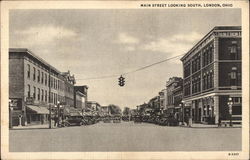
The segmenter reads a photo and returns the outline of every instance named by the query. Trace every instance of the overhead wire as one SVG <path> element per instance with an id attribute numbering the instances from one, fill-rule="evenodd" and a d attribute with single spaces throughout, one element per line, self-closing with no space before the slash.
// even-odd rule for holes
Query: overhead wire
<path id="1" fill-rule="evenodd" d="M 184 55 L 185 54 L 181 54 L 179 55 L 165 59 L 161 61 L 156 62 L 149 65 L 144 66 L 131 71 L 119 74 L 109 75 L 105 76 L 93 77 L 88 78 L 76 79 L 77 80 L 89 80 L 100 79 L 104 79 L 116 77 L 122 75 L 126 75 L 140 71 L 154 66 L 167 61 L 177 58 Z"/>

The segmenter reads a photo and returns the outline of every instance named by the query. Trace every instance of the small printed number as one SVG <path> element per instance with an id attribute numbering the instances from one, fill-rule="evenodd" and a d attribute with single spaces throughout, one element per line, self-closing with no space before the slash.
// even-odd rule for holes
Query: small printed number
<path id="1" fill-rule="evenodd" d="M 238 156 L 240 154 L 238 153 L 228 153 L 229 156 Z"/>

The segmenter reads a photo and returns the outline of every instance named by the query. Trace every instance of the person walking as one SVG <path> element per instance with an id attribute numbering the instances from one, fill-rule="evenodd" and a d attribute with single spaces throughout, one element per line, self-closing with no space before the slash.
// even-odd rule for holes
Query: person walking
<path id="1" fill-rule="evenodd" d="M 54 118 L 54 127 L 58 127 L 58 117 L 56 115 Z"/>

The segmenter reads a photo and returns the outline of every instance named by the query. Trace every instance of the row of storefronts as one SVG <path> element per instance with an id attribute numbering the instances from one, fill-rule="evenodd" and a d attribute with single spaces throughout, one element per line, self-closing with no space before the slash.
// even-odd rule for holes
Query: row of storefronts
<path id="1" fill-rule="evenodd" d="M 9 51 L 9 97 L 10 125 L 15 126 L 20 125 L 45 124 L 49 122 L 50 118 L 54 118 L 54 117 L 59 115 L 58 112 L 62 112 L 61 116 L 62 115 L 67 115 L 71 113 L 82 113 L 87 104 L 87 92 L 88 86 L 85 85 L 81 86 L 75 86 L 75 77 L 69 71 L 65 72 L 61 72 L 36 55 L 28 49 L 16 48 L 10 48 Z"/>
<path id="2" fill-rule="evenodd" d="M 173 114 L 181 122 L 182 122 L 189 118 L 195 123 L 217 124 L 223 121 L 227 121 L 231 120 L 235 123 L 241 123 L 242 115 L 242 86 L 241 79 L 242 81 L 241 58 L 241 26 L 216 26 L 206 35 L 189 51 L 181 58 L 183 66 L 183 77 L 171 77 L 166 83 L 166 87 L 159 92 L 159 94 L 148 102 L 148 106 L 157 110 L 165 111 L 169 114 Z"/>

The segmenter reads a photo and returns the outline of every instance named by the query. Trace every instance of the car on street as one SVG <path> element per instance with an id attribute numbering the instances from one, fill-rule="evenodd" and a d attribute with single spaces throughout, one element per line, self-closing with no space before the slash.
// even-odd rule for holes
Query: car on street
<path id="1" fill-rule="evenodd" d="M 83 125 L 83 116 L 79 115 L 75 115 L 77 116 L 69 116 L 66 120 L 66 124 L 67 122 L 69 126 L 78 125 L 79 126 Z"/>

